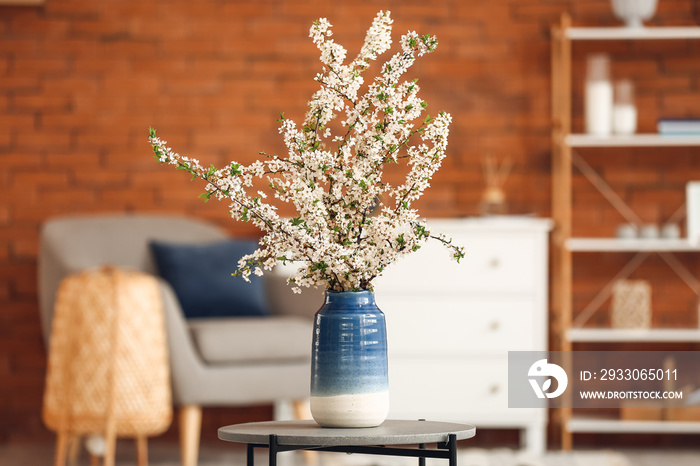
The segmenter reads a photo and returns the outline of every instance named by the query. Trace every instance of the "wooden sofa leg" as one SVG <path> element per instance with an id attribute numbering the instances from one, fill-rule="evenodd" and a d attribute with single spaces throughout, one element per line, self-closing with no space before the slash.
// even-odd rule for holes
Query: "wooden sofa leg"
<path id="1" fill-rule="evenodd" d="M 180 441 L 182 466 L 197 466 L 201 426 L 202 411 L 201 406 L 195 405 L 184 405 L 180 407 L 179 417 Z"/>
<path id="2" fill-rule="evenodd" d="M 309 406 L 309 400 L 293 400 L 292 402 L 294 414 L 295 419 L 300 420 L 307 420 L 311 419 L 310 411 Z"/>
<path id="3" fill-rule="evenodd" d="M 309 400 L 294 400 L 292 402 L 295 420 L 307 420 L 311 419 L 309 404 Z M 317 465 L 319 461 L 318 452 L 313 451 L 303 450 L 302 453 L 305 466 L 312 466 Z"/>

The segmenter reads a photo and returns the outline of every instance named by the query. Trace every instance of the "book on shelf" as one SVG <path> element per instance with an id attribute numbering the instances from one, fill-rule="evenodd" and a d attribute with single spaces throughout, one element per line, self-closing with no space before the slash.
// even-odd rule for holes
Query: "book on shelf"
<path id="1" fill-rule="evenodd" d="M 700 135 L 700 118 L 663 118 L 658 120 L 657 125 L 659 134 L 664 135 Z"/>

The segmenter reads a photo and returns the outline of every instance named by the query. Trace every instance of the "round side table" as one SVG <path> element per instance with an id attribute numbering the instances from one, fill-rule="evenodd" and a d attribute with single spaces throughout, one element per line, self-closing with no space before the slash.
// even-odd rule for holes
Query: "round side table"
<path id="1" fill-rule="evenodd" d="M 302 450 L 325 451 L 412 457 L 419 458 L 419 466 L 425 466 L 425 458 L 443 458 L 449 460 L 449 466 L 457 466 L 456 441 L 472 438 L 476 433 L 476 429 L 473 425 L 430 421 L 388 420 L 378 427 L 353 429 L 341 428 L 322 428 L 313 421 L 276 421 L 248 423 L 221 427 L 218 431 L 218 436 L 221 440 L 247 444 L 247 466 L 254 466 L 254 448 L 269 448 L 269 466 L 277 466 L 277 453 L 287 451 Z M 386 447 L 392 445 L 415 445 L 419 448 L 397 447 Z M 428 443 L 437 443 L 436 449 L 426 449 Z"/>

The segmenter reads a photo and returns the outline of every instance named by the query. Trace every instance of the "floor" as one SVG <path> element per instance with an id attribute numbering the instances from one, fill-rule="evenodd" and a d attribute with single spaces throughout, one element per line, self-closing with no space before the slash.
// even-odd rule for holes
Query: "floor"
<path id="1" fill-rule="evenodd" d="M 497 449 L 489 450 L 475 448 L 459 450 L 458 466 L 669 466 L 696 466 L 700 464 L 700 450 L 672 451 L 646 450 L 642 449 L 618 451 L 607 450 L 564 452 L 552 451 L 541 457 L 536 457 L 506 449 Z M 0 445 L 0 466 L 48 466 L 53 464 L 54 447 L 51 443 L 38 445 Z M 404 458 L 374 457 L 363 455 L 351 455 L 327 453 L 315 460 L 315 466 L 409 466 L 415 464 L 416 459 Z M 245 466 L 245 449 L 225 444 L 220 445 L 203 445 L 200 454 L 199 466 Z M 179 450 L 176 444 L 152 442 L 149 446 L 149 465 L 154 466 L 179 466 Z M 135 449 L 132 441 L 120 440 L 117 446 L 117 466 L 135 465 L 136 461 Z M 301 453 L 283 453 L 279 458 L 278 466 L 298 466 L 306 464 Z M 256 450 L 256 466 L 267 465 L 266 451 Z M 90 465 L 86 454 L 82 454 L 74 466 Z M 444 460 L 427 460 L 428 466 L 437 466 L 445 464 Z"/>

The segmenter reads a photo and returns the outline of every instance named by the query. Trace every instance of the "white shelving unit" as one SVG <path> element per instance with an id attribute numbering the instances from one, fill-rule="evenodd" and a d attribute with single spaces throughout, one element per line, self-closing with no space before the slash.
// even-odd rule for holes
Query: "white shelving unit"
<path id="1" fill-rule="evenodd" d="M 553 184 L 552 209 L 555 226 L 552 236 L 552 310 L 557 316 L 558 326 L 555 330 L 560 338 L 560 351 L 572 350 L 574 342 L 596 342 L 613 344 L 625 342 L 656 343 L 685 342 L 700 342 L 700 329 L 663 329 L 631 330 L 581 327 L 609 296 L 612 288 L 610 284 L 601 291 L 597 297 L 573 319 L 572 299 L 573 255 L 583 253 L 634 253 L 631 261 L 613 280 L 625 278 L 650 254 L 659 254 L 699 296 L 700 282 L 674 257 L 673 253 L 689 253 L 700 252 L 700 246 L 683 239 L 642 239 L 584 238 L 572 236 L 572 167 L 576 166 L 627 219 L 637 217 L 609 187 L 603 178 L 576 153 L 576 148 L 665 147 L 700 147 L 700 135 L 678 135 L 638 134 L 627 136 L 598 137 L 585 134 L 572 134 L 571 75 L 572 41 L 621 40 L 677 40 L 700 39 L 700 27 L 589 28 L 571 27 L 570 17 L 563 15 L 561 23 L 552 29 L 552 100 L 553 122 L 552 136 L 553 146 L 552 171 Z M 700 433 L 700 422 L 656 421 L 633 421 L 576 417 L 570 408 L 561 408 L 558 413 L 562 429 L 562 449 L 572 449 L 574 432 L 634 433 Z"/>

